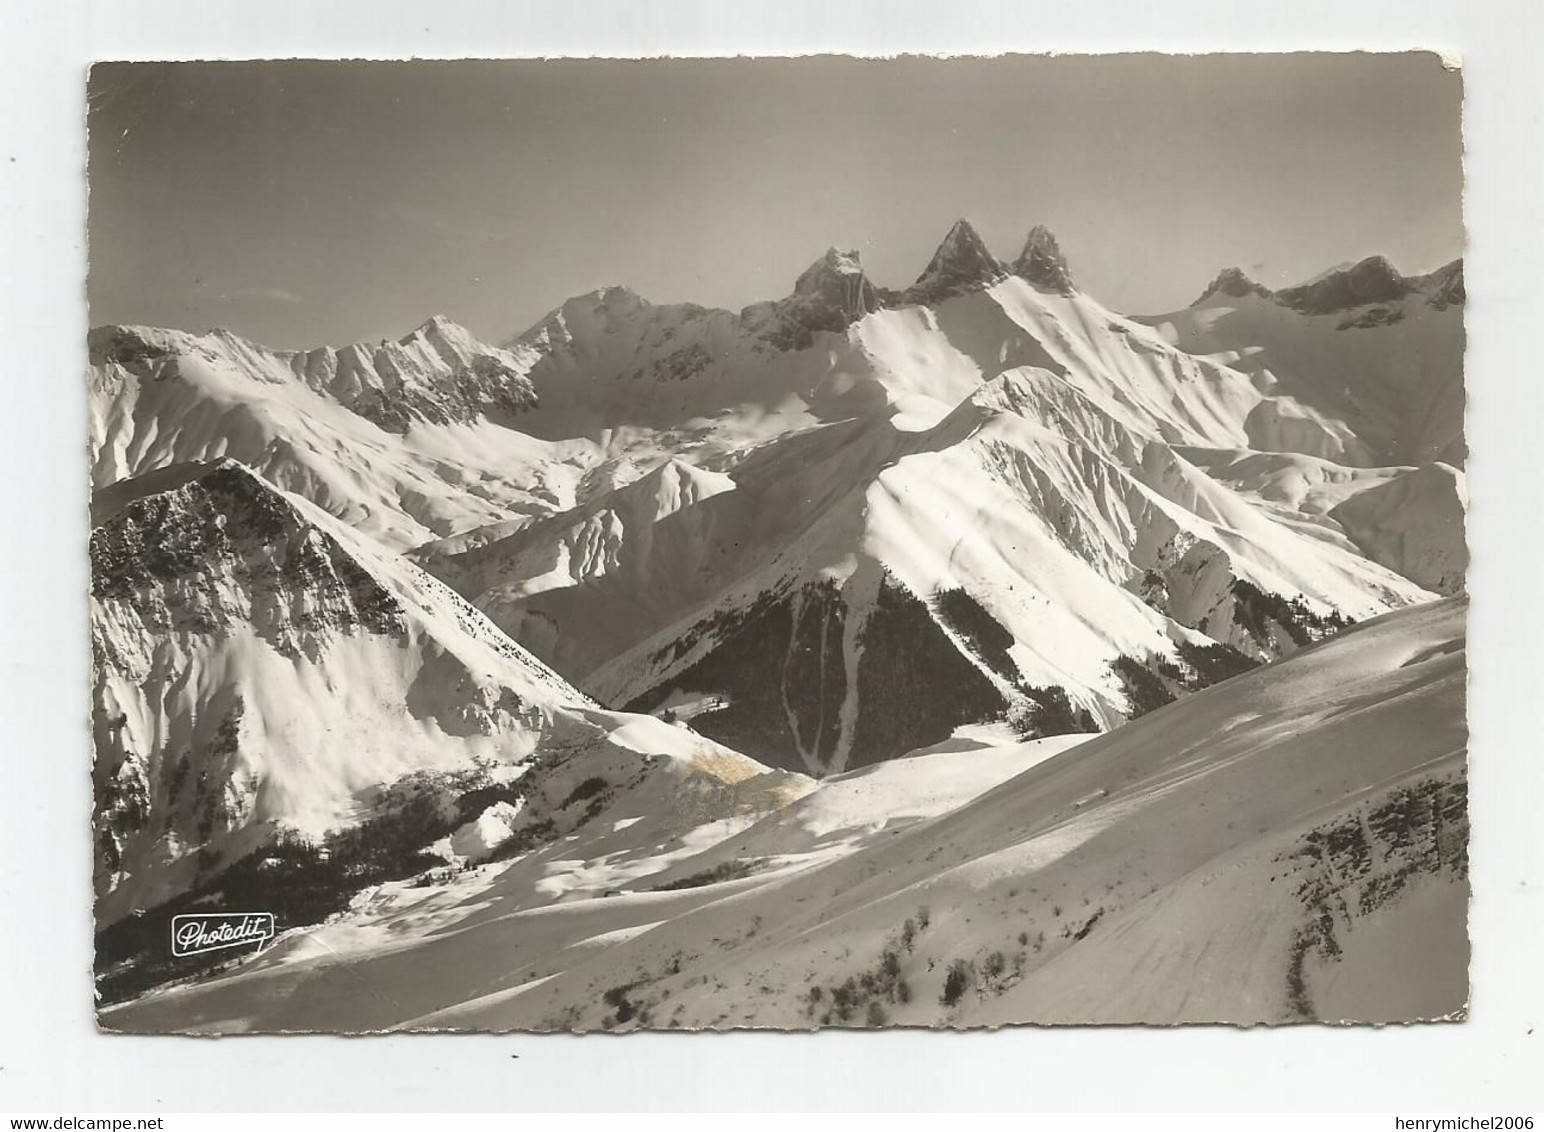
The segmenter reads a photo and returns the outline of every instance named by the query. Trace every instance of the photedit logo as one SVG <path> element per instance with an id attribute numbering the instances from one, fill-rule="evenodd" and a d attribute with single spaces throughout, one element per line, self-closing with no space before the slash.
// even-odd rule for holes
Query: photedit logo
<path id="1" fill-rule="evenodd" d="M 172 922 L 172 954 L 179 957 L 250 944 L 263 945 L 276 936 L 274 915 L 267 912 L 222 912 L 174 915 Z"/>

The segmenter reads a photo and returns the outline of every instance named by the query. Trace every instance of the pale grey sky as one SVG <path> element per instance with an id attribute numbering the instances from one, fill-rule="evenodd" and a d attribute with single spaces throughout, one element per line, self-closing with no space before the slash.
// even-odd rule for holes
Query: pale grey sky
<path id="1" fill-rule="evenodd" d="M 1360 54 L 849 60 L 98 64 L 90 81 L 90 292 L 92 322 L 136 322 L 201 330 L 220 324 L 273 346 L 304 346 L 401 335 L 433 313 L 444 313 L 495 342 L 521 331 L 571 294 L 623 282 L 651 299 L 733 307 L 788 293 L 797 274 L 830 245 L 857 247 L 876 282 L 901 287 L 916 277 L 953 219 L 968 216 L 1000 256 L 1010 258 L 1036 222 L 1056 232 L 1081 287 L 1116 309 L 1150 314 L 1186 305 L 1222 266 L 1237 265 L 1275 287 L 1377 251 L 1411 274 L 1461 255 L 1460 79 L 1430 54 Z"/>

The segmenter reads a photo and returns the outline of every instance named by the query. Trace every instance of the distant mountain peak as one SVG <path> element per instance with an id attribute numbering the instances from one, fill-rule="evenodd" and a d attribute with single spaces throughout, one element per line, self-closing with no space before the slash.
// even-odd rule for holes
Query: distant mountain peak
<path id="1" fill-rule="evenodd" d="M 1040 289 L 1065 295 L 1074 293 L 1077 288 L 1071 276 L 1066 259 L 1053 233 L 1043 225 L 1035 225 L 1029 232 L 1022 250 L 1013 267 L 1013 272 Z"/>
<path id="2" fill-rule="evenodd" d="M 1329 314 L 1375 303 L 1396 301 L 1413 291 L 1411 283 L 1396 270 L 1386 257 L 1374 254 L 1348 267 L 1332 271 L 1306 283 L 1275 292 L 1279 302 L 1304 314 Z"/>
<path id="3" fill-rule="evenodd" d="M 924 271 L 906 294 L 913 301 L 931 302 L 956 294 L 992 285 L 1008 275 L 1007 269 L 991 252 L 970 221 L 962 218 L 952 225 Z"/>
<path id="4" fill-rule="evenodd" d="M 1426 294 L 1428 303 L 1439 310 L 1465 301 L 1462 259 L 1455 260 L 1428 274 L 1419 276 L 1405 276 L 1383 255 L 1372 255 L 1357 261 L 1347 261 L 1326 269 L 1298 284 L 1274 292 L 1233 266 L 1222 271 L 1190 306 L 1199 306 L 1216 295 L 1237 299 L 1256 294 L 1306 315 L 1324 315 L 1341 313 L 1363 307 L 1396 302 L 1414 293 Z M 1366 320 L 1347 325 L 1372 326 L 1398 320 L 1388 312 L 1373 311 Z"/>
<path id="5" fill-rule="evenodd" d="M 794 289 L 796 294 L 814 293 L 820 291 L 824 283 L 832 277 L 845 278 L 864 274 L 857 250 L 840 249 L 832 246 L 799 276 Z"/>
<path id="6" fill-rule="evenodd" d="M 800 275 L 794 286 L 794 296 L 817 299 L 854 319 L 881 308 L 881 295 L 868 279 L 862 267 L 858 252 L 832 247 Z"/>
<path id="7" fill-rule="evenodd" d="M 1427 275 L 1411 281 L 1417 288 L 1428 294 L 1428 304 L 1440 311 L 1451 305 L 1463 305 L 1466 300 L 1463 259 L 1458 258 Z"/>
<path id="8" fill-rule="evenodd" d="M 417 327 L 414 331 L 399 340 L 400 345 L 409 345 L 417 340 L 438 345 L 456 345 L 469 352 L 477 350 L 480 344 L 471 331 L 443 314 L 435 314 Z"/>
<path id="9" fill-rule="evenodd" d="M 804 349 L 813 343 L 815 333 L 822 331 L 839 333 L 864 316 L 887 305 L 887 294 L 874 286 L 864 272 L 857 251 L 831 247 L 797 278 L 792 295 L 780 300 L 753 304 L 741 312 L 741 317 L 763 341 L 778 349 Z"/>
<path id="10" fill-rule="evenodd" d="M 1273 291 L 1252 279 L 1241 269 L 1235 266 L 1223 269 L 1190 306 L 1198 306 L 1214 295 L 1238 298 L 1254 295 L 1269 298 L 1273 296 Z"/>
<path id="11" fill-rule="evenodd" d="M 420 324 L 413 333 L 420 334 L 435 332 L 443 332 L 451 330 L 465 330 L 460 325 L 446 315 L 436 313 Z"/>

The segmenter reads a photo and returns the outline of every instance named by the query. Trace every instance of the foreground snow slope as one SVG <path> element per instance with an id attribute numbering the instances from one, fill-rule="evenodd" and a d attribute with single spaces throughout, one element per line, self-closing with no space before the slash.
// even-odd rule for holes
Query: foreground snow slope
<path id="1" fill-rule="evenodd" d="M 691 794 L 710 779 L 737 782 L 764 774 L 765 768 L 688 732 L 648 719 L 606 712 L 512 642 L 440 582 L 301 499 L 282 493 L 234 460 L 174 466 L 97 492 L 91 548 L 99 919 L 104 925 L 193 889 L 288 830 L 314 840 L 378 815 L 404 780 L 455 797 L 494 787 L 521 802 L 520 829 L 546 822 L 559 831 L 585 819 L 584 801 L 604 791 L 655 791 L 656 804 L 669 808 L 659 772 Z"/>
<path id="2" fill-rule="evenodd" d="M 987 752 L 926 754 L 824 783 L 779 812 L 735 830 L 717 827 L 694 856 L 677 836 L 664 859 L 638 866 L 655 842 L 647 816 L 614 821 L 616 843 L 577 838 L 429 891 L 392 890 L 331 925 L 287 938 L 268 953 L 207 984 L 165 991 L 104 1013 L 105 1026 L 128 1030 L 368 1029 L 386 1026 L 515 1029 L 1113 1022 L 1363 1020 L 1439 1017 L 1462 1011 L 1467 998 L 1464 600 L 1449 599 L 1372 620 L 1286 660 L 1207 690 L 1050 758 L 1023 748 L 1000 752 L 1011 779 L 968 800 L 948 780 L 986 765 Z M 883 817 L 918 798 L 907 819 Z"/>

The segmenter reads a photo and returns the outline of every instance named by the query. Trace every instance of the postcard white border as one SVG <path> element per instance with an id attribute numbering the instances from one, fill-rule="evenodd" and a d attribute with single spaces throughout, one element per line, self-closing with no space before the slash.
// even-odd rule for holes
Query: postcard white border
<path id="1" fill-rule="evenodd" d="M 1537 459 L 1544 408 L 1538 341 L 1541 258 L 1540 20 L 1529 2 L 1176 2 L 890 3 L 826 0 L 501 3 L 496 0 L 245 0 L 8 0 L 0 61 L 0 223 L 7 230 L 0 262 L 0 484 L 6 500 L 0 534 L 0 849 L 0 980 L 0 1111 L 295 1110 L 398 1108 L 1103 1109 L 1517 1111 L 1539 1100 L 1528 1079 L 1539 1062 L 1544 905 L 1536 808 L 1544 794 L 1536 652 L 1544 637 Z M 1467 85 L 1469 356 L 1473 572 L 1472 662 L 1475 996 L 1469 1023 L 1388 1030 L 1022 1029 L 987 1034 L 635 1035 L 624 1038 L 509 1037 L 257 1038 L 215 1041 L 99 1035 L 91 1019 L 87 739 L 86 488 L 83 452 L 83 72 L 91 58 L 640 55 L 1162 50 L 1396 49 L 1417 46 L 1462 53 Z"/>

